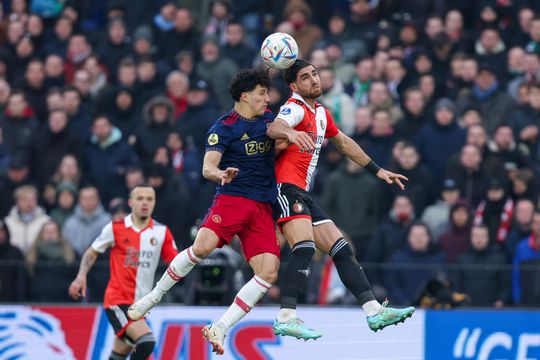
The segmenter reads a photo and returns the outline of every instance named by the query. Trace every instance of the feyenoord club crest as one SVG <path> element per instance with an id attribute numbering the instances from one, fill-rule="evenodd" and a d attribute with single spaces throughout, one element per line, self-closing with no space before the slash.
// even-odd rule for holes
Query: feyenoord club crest
<path id="1" fill-rule="evenodd" d="M 297 202 L 295 202 L 292 207 L 293 211 L 296 213 L 302 213 L 304 209 L 304 207 L 301 203 Z"/>
<path id="2" fill-rule="evenodd" d="M 150 240 L 150 244 L 153 246 L 156 246 L 158 242 L 158 240 L 154 237 L 153 236 Z"/>
<path id="3" fill-rule="evenodd" d="M 222 221 L 220 216 L 218 215 L 213 215 L 212 217 L 212 221 L 218 224 L 222 222 L 220 221 Z"/>

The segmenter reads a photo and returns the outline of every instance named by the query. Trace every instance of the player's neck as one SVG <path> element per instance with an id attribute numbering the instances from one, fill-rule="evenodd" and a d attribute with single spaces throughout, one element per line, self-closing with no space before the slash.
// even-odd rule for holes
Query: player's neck
<path id="1" fill-rule="evenodd" d="M 306 104 L 312 108 L 316 107 L 315 106 L 315 100 L 316 99 L 303 96 L 298 93 L 295 93 L 303 99 Z"/>
<path id="2" fill-rule="evenodd" d="M 143 229 L 147 227 L 150 221 L 150 217 L 146 218 L 139 218 L 132 214 L 131 217 L 132 217 L 133 225 L 137 228 L 142 230 Z"/>
<path id="3" fill-rule="evenodd" d="M 240 102 L 236 102 L 238 103 L 235 103 L 234 110 L 242 117 L 249 120 L 249 119 L 253 119 L 257 117 L 257 114 L 250 109 L 248 105 Z"/>

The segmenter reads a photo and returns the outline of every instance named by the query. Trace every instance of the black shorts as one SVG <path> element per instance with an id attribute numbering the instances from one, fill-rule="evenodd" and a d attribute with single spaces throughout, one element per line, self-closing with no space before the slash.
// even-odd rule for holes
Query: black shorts
<path id="1" fill-rule="evenodd" d="M 274 206 L 274 216 L 278 224 L 280 224 L 298 218 L 306 218 L 311 219 L 313 226 L 332 221 L 325 213 L 313 200 L 309 193 L 303 189 L 295 185 L 287 183 L 282 183 L 278 185 L 278 195 L 277 200 Z"/>
<path id="2" fill-rule="evenodd" d="M 123 305 L 115 305 L 105 309 L 106 314 L 110 323 L 113 328 L 115 335 L 127 343 L 131 345 L 135 342 L 124 333 L 129 325 L 135 321 L 128 319 L 127 311 L 130 305 Z"/>

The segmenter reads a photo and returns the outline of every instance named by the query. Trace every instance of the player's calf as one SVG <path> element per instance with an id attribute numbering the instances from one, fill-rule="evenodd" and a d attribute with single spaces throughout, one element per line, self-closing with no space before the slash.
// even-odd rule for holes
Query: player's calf
<path id="1" fill-rule="evenodd" d="M 148 333 L 136 339 L 136 344 L 135 349 L 131 356 L 131 360 L 146 360 L 152 353 L 155 346 L 156 341 L 153 333 Z"/>

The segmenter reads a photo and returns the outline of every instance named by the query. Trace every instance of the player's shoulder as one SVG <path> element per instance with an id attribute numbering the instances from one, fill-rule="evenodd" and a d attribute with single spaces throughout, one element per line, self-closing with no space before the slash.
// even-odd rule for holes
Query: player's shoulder
<path id="1" fill-rule="evenodd" d="M 220 126 L 229 127 L 233 127 L 237 124 L 239 120 L 239 116 L 236 112 L 231 110 L 222 115 L 216 122 L 216 125 Z"/>
<path id="2" fill-rule="evenodd" d="M 285 116 L 289 116 L 292 114 L 302 114 L 304 113 L 304 109 L 302 101 L 299 100 L 294 98 L 289 98 L 281 107 L 278 115 L 276 116 L 279 117 L 280 115 Z"/>

